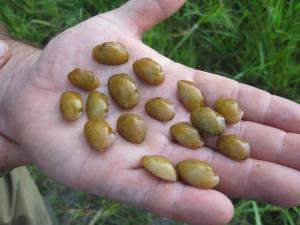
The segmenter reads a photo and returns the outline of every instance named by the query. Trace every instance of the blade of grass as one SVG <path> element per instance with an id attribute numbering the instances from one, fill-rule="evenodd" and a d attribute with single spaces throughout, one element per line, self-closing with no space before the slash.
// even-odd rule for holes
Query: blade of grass
<path id="1" fill-rule="evenodd" d="M 263 225 L 261 221 L 261 219 L 258 208 L 257 203 L 255 201 L 251 201 L 254 212 L 255 222 L 256 225 Z"/>
<path id="2" fill-rule="evenodd" d="M 101 217 L 102 213 L 102 209 L 98 210 L 98 211 L 94 216 L 90 222 L 89 221 L 88 225 L 95 225 L 99 218 Z"/>

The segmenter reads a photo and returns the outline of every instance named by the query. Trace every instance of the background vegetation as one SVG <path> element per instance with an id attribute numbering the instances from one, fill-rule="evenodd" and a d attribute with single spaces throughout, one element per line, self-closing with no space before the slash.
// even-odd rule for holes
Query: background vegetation
<path id="1" fill-rule="evenodd" d="M 300 103 L 300 2 L 296 0 L 285 1 L 281 0 L 189 0 L 182 9 L 171 18 L 147 32 L 143 38 L 146 43 L 161 53 L 183 64 L 222 75 L 250 84 L 296 101 Z M 122 4 L 125 0 L 0 0 L 0 20 L 6 24 L 11 34 L 16 38 L 34 43 L 43 46 L 54 36 L 65 29 L 100 12 L 104 12 L 117 7 Z M 102 224 L 109 225 L 136 225 L 183 224 L 178 222 L 165 219 L 129 206 L 87 194 L 70 190 L 46 178 L 36 170 L 36 168 L 30 167 L 31 171 L 42 193 L 51 204 L 58 217 L 60 224 L 71 225 L 98 225 Z M 253 224 L 296 225 L 300 224 L 300 207 L 289 209 L 269 205 L 259 204 L 254 201 L 240 200 L 235 200 L 236 214 L 231 224 Z"/>

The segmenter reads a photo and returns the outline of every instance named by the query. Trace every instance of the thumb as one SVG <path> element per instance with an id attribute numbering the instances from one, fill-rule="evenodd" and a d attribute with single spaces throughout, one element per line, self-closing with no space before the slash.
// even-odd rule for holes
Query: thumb
<path id="1" fill-rule="evenodd" d="M 2 68 L 9 59 L 10 57 L 10 50 L 8 44 L 4 41 L 0 40 L 0 69 Z"/>
<path id="2" fill-rule="evenodd" d="M 117 9 L 113 13 L 117 18 L 123 20 L 126 24 L 135 26 L 135 30 L 136 29 L 139 36 L 146 31 L 163 20 L 169 17 L 179 9 L 183 4 L 185 0 L 130 0 L 129 2 Z"/>

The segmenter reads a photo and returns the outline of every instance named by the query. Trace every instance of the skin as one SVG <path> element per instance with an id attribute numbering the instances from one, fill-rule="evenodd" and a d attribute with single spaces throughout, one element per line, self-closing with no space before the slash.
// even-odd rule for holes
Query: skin
<path id="1" fill-rule="evenodd" d="M 0 148 L 2 155 L 21 152 L 28 158 L 27 162 L 35 163 L 44 174 L 72 188 L 125 202 L 161 215 L 185 221 L 191 224 L 226 224 L 233 217 L 233 206 L 227 196 L 257 200 L 283 206 L 292 206 L 300 204 L 300 105 L 260 90 L 217 75 L 193 69 L 171 61 L 143 44 L 140 38 L 143 32 L 172 14 L 183 4 L 183 0 L 132 0 L 120 8 L 110 12 L 96 16 L 67 30 L 52 40 L 43 51 L 25 47 L 22 51 L 16 52 L 13 57 L 0 71 L 0 133 L 15 142 L 2 138 Z M 132 74 L 132 62 L 146 56 L 152 58 L 161 64 L 166 76 L 166 82 L 154 87 L 137 80 L 137 84 L 142 91 L 140 103 L 131 111 L 143 116 L 148 124 L 148 133 L 144 142 L 139 145 L 130 143 L 117 135 L 116 141 L 109 151 L 102 153 L 94 152 L 85 140 L 83 129 L 86 120 L 84 116 L 72 124 L 63 121 L 59 112 L 58 103 L 61 93 L 66 90 L 75 90 L 66 78 L 68 72 L 80 65 L 100 74 L 103 85 L 97 90 L 107 94 L 107 80 L 111 74 L 122 72 Z M 162 97 L 170 99 L 178 110 L 171 124 L 188 120 L 189 114 L 178 101 L 176 93 L 176 83 L 183 78 L 194 82 L 202 91 L 208 106 L 212 107 L 216 99 L 222 96 L 237 99 L 245 114 L 244 121 L 228 126 L 226 131 L 239 136 L 251 143 L 251 158 L 241 162 L 233 161 L 210 149 L 216 146 L 216 138 L 206 138 L 206 143 L 210 148 L 205 147 L 198 151 L 190 151 L 179 145 L 172 143 L 169 137 L 169 126 L 149 118 L 144 111 L 144 104 L 147 99 L 155 97 L 154 92 L 164 93 Z M 141 168 L 140 160 L 143 155 L 165 155 L 174 165 L 183 160 L 193 158 L 208 161 L 220 178 L 220 182 L 215 190 L 202 190 L 180 183 L 167 183 L 153 176 Z M 102 65 L 94 61 L 90 51 L 99 43 L 112 40 L 122 42 L 129 49 L 130 61 L 117 67 Z M 112 103 L 110 115 L 106 118 L 114 129 L 119 114 L 124 111 Z M 85 91 L 79 91 L 85 96 Z"/>
<path id="2" fill-rule="evenodd" d="M 26 152 L 24 152 L 16 142 L 6 137 L 0 132 L 0 176 L 4 175 L 14 168 L 25 165 L 30 164 L 32 160 L 30 158 Z M 24 46 L 19 47 L 19 43 L 10 39 L 5 28 L 0 23 L 0 45 L 3 45 L 4 49 L 5 49 L 4 54 L 0 56 L 0 69 L 4 67 L 11 58 L 12 52 L 14 55 L 18 55 L 22 51 L 32 51 L 32 47 Z"/>

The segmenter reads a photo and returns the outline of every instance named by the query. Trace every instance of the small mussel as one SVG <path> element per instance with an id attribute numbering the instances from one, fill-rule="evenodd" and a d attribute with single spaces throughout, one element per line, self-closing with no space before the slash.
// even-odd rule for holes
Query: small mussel
<path id="1" fill-rule="evenodd" d="M 166 99 L 159 97 L 151 99 L 150 99 L 146 102 L 145 107 L 147 113 L 152 117 L 160 121 L 168 121 L 173 119 L 175 114 L 175 108 L 174 104 L 170 101 Z"/>
<path id="2" fill-rule="evenodd" d="M 217 148 L 219 152 L 228 157 L 235 160 L 244 160 L 250 157 L 250 144 L 246 141 L 241 139 L 237 136 L 233 135 L 224 135 L 219 138 L 217 142 Z"/>
<path id="3" fill-rule="evenodd" d="M 210 189 L 215 187 L 219 182 L 219 176 L 215 174 L 215 173 L 210 165 L 204 161 L 196 160 L 192 159 L 190 160 L 186 160 L 179 162 L 176 166 L 176 168 L 179 178 L 185 182 L 189 184 L 198 188 L 205 189 Z"/>
<path id="4" fill-rule="evenodd" d="M 90 120 L 85 124 L 84 128 L 84 132 L 87 140 L 90 146 L 94 149 L 99 151 L 103 151 L 107 150 L 107 148 L 111 146 L 115 140 L 115 135 L 112 128 L 109 125 L 105 120 L 101 119 L 96 119 L 98 120 Z"/>
<path id="5" fill-rule="evenodd" d="M 139 93 L 136 85 L 132 78 L 128 77 L 130 76 L 126 74 L 118 74 L 111 76 L 108 82 L 108 88 L 110 93 L 112 97 L 119 106 L 125 109 L 129 109 L 132 108 L 138 104 L 139 98 Z"/>
<path id="6" fill-rule="evenodd" d="M 78 68 L 76 68 L 68 74 L 68 79 L 72 85 L 84 90 L 89 91 L 96 89 L 100 84 L 100 82 L 96 75 L 92 72 L 84 69 Z"/>
<path id="7" fill-rule="evenodd" d="M 196 127 L 201 134 L 209 135 L 214 136 L 222 135 L 224 133 L 225 127 L 225 118 L 210 108 L 206 107 L 200 107 L 193 110 L 190 116 L 190 119 L 193 126 Z"/>
<path id="8" fill-rule="evenodd" d="M 190 111 L 191 111 L 199 107 L 205 107 L 205 103 L 204 98 L 201 92 L 192 82 L 184 80 L 180 80 L 177 84 L 177 94 L 179 99 L 186 108 Z"/>
<path id="9" fill-rule="evenodd" d="M 179 143 L 184 146 L 188 148 L 195 149 L 197 149 L 203 146 L 204 144 L 204 142 L 201 136 L 198 132 L 199 131 L 190 124 L 185 122 L 179 122 L 181 123 L 177 123 L 171 126 L 170 131 L 171 134 L 174 139 Z"/>
<path id="10" fill-rule="evenodd" d="M 171 162 L 166 158 L 162 156 L 157 155 L 153 155 L 151 156 L 143 156 L 141 160 L 141 162 L 144 168 L 145 168 L 153 174 L 160 178 L 165 180 L 174 182 L 177 181 L 177 174 L 175 169 Z"/>
<path id="11" fill-rule="evenodd" d="M 87 99 L 86 107 L 87 115 L 89 119 L 103 119 L 106 113 L 108 112 L 109 106 L 108 100 L 106 95 L 100 92 L 96 91 L 92 91 L 89 95 Z"/>
<path id="12" fill-rule="evenodd" d="M 147 83 L 152 85 L 156 85 L 160 84 L 165 80 L 165 76 L 163 71 L 160 65 L 156 62 L 150 58 L 143 58 L 135 61 L 133 65 L 133 68 L 136 74 L 143 80 Z"/>
<path id="13" fill-rule="evenodd" d="M 103 64 L 114 65 L 119 65 L 124 63 L 128 61 L 129 57 L 128 51 L 124 45 L 118 42 L 106 42 L 93 48 L 93 56 L 96 61 Z"/>
<path id="14" fill-rule="evenodd" d="M 128 141 L 134 143 L 138 143 L 136 144 L 142 143 L 145 138 L 147 131 L 147 127 L 146 123 L 143 118 L 135 114 L 131 113 L 124 113 L 118 118 L 117 123 L 117 130 L 120 135 Z"/>
<path id="15" fill-rule="evenodd" d="M 79 93 L 71 91 L 67 91 L 62 94 L 60 101 L 60 110 L 64 119 L 68 121 L 73 121 L 79 119 L 83 111 L 83 101 L 81 96 Z"/>
<path id="16" fill-rule="evenodd" d="M 235 123 L 239 122 L 242 118 L 244 114 L 239 104 L 236 100 L 229 98 L 221 98 L 217 99 L 214 106 L 215 110 L 225 118 L 226 122 L 231 123 Z"/>

